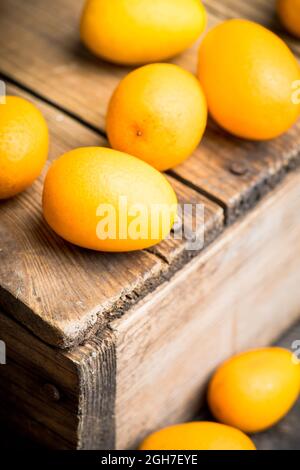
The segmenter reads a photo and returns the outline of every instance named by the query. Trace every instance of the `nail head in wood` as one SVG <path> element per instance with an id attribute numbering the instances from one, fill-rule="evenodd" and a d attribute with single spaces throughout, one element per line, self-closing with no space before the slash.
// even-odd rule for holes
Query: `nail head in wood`
<path id="1" fill-rule="evenodd" d="M 59 401 L 60 399 L 60 393 L 56 386 L 52 385 L 54 384 L 48 384 L 48 383 L 43 386 L 43 392 L 45 396 L 48 401 Z"/>
<path id="2" fill-rule="evenodd" d="M 234 174 L 234 175 L 241 176 L 245 175 L 249 170 L 248 166 L 246 162 L 235 162 L 231 164 L 230 168 L 230 172 Z"/>

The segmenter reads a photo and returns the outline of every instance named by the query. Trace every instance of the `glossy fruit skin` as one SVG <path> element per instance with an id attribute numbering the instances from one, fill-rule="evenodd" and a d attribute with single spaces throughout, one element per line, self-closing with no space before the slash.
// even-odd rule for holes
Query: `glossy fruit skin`
<path id="1" fill-rule="evenodd" d="M 277 0 L 277 10 L 281 21 L 284 27 L 293 35 L 300 38 L 300 0 Z"/>
<path id="2" fill-rule="evenodd" d="M 295 403 L 299 395 L 300 387 L 300 365 L 292 361 L 292 353 L 287 350 L 273 347 L 248 351 L 234 357 L 221 365 L 214 375 L 209 385 L 208 400 L 211 411 L 217 420 L 223 423 L 237 428 L 248 433 L 260 432 L 271 427 L 284 417 Z"/>
<path id="3" fill-rule="evenodd" d="M 161 171 L 172 168 L 188 158 L 199 144 L 203 135 L 207 121 L 207 106 L 205 96 L 197 79 L 190 73 L 175 65 L 169 64 L 151 64 L 135 70 L 128 75 L 122 80 L 112 96 L 108 109 L 106 126 L 110 143 L 113 148 L 133 155 L 145 161 Z"/>
<path id="4" fill-rule="evenodd" d="M 206 25 L 206 15 L 204 7 L 200 0 L 87 0 L 83 12 L 81 22 L 81 38 L 85 45 L 95 54 L 109 61 L 121 64 L 136 65 L 165 60 L 179 54 L 195 42 L 203 31 Z"/>
<path id="5" fill-rule="evenodd" d="M 198 75 L 207 98 L 209 111 L 218 124 L 231 133 L 242 138 L 254 140 L 268 140 L 276 137 L 287 131 L 296 121 L 299 115 L 299 106 L 293 103 L 292 98 L 293 91 L 292 86 L 294 82 L 300 79 L 300 70 L 296 59 L 283 41 L 277 36 L 262 26 L 247 20 L 235 19 L 221 23 L 209 32 L 200 46 L 199 55 Z"/>
<path id="6" fill-rule="evenodd" d="M 46 177 L 43 196 L 43 209 L 45 219 L 55 232 L 67 241 L 79 246 L 100 251 L 106 251 L 117 252 L 139 250 L 156 244 L 168 235 L 176 217 L 177 209 L 177 198 L 170 184 L 163 175 L 150 166 L 136 158 L 107 148 L 91 147 L 77 149 L 65 154 L 53 163 Z M 121 235 L 119 229 L 120 219 L 120 197 L 127 198 L 127 206 L 129 211 L 135 204 L 141 204 L 150 211 L 152 204 L 166 204 L 168 211 L 168 222 L 165 227 L 161 221 L 156 222 L 149 214 L 149 221 L 156 227 L 157 238 L 151 238 L 151 226 L 149 222 L 149 231 L 143 239 L 134 239 L 128 235 L 128 225 Z M 100 204 L 107 204 L 115 210 L 116 216 L 115 221 L 116 233 L 106 239 L 100 239 L 97 233 L 98 225 L 101 219 L 98 210 Z M 132 222 L 132 217 L 128 216 L 128 221 Z"/>
<path id="7" fill-rule="evenodd" d="M 139 450 L 256 450 L 255 446 L 248 436 L 236 429 L 220 424 L 212 422 L 193 422 L 176 425 L 166 428 L 154 433 L 145 439 L 141 445 Z"/>
<path id="8" fill-rule="evenodd" d="M 49 138 L 47 125 L 41 113 L 33 104 L 22 98 L 14 96 L 6 96 L 6 104 L 0 104 L 0 199 L 6 199 L 14 196 L 21 192 L 31 185 L 35 179 L 39 176 L 45 164 L 47 158 L 49 146 Z"/>

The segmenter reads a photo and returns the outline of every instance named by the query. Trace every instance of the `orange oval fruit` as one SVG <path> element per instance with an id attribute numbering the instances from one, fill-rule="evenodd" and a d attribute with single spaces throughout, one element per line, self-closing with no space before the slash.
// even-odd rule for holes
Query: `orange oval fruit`
<path id="1" fill-rule="evenodd" d="M 41 113 L 33 104 L 22 98 L 14 96 L 7 96 L 5 104 L 0 104 L 0 199 L 5 199 L 16 195 L 29 187 L 40 174 L 45 164 L 48 155 L 49 141 L 48 130 L 47 125 Z"/>
<path id="2" fill-rule="evenodd" d="M 200 0 L 157 0 L 153 1 L 145 0 L 87 0 L 81 19 L 81 38 L 85 45 L 96 55 L 113 62 L 123 64 L 141 64 L 165 60 L 178 54 L 194 43 L 204 30 L 206 23 L 206 15 L 204 7 Z"/>
<path id="3" fill-rule="evenodd" d="M 284 133 L 295 123 L 299 115 L 299 105 L 293 102 L 293 86 L 300 78 L 300 70 L 296 59 L 283 41 L 269 30 L 255 23 L 240 19 L 226 21 L 212 29 L 204 39 L 200 47 L 199 58 L 198 75 L 207 99 L 209 111 L 218 124 L 231 133 L 239 137 L 256 140 L 266 140 L 274 138 Z"/>
<path id="4" fill-rule="evenodd" d="M 106 148 L 91 147 L 77 149 L 67 153 L 54 162 L 50 168 L 46 177 L 43 196 L 43 209 L 45 218 L 52 229 L 64 239 L 76 245 L 86 248 L 102 251 L 131 251 L 149 247 L 159 242 L 168 235 L 175 220 L 177 212 L 177 198 L 167 179 L 160 173 L 149 165 L 134 157 Z"/>
<path id="5" fill-rule="evenodd" d="M 287 350 L 276 347 L 252 350 L 236 356 L 221 365 L 214 375 L 209 385 L 208 398 L 210 409 L 217 420 L 223 423 L 237 428 L 245 432 L 253 433 L 262 431 L 272 426 L 287 414 L 299 396 L 300 384 L 300 365 L 294 363 L 292 353 Z"/>
<path id="6" fill-rule="evenodd" d="M 293 35 L 300 38 L 300 0 L 277 0 L 277 10 L 281 21 L 284 27 Z"/>
<path id="7" fill-rule="evenodd" d="M 176 425 L 166 428 L 152 434 L 144 440 L 140 447 L 140 450 L 256 450 L 254 445 L 250 438 L 240 431 L 231 427 L 212 422 L 193 422 Z"/>
<path id="8" fill-rule="evenodd" d="M 179 67 L 171 64 L 152 64 L 140 68 L 132 72 L 122 80 L 112 96 L 108 109 L 107 120 L 107 131 L 110 143 L 113 148 L 133 155 L 145 161 L 161 171 L 172 168 L 190 156 L 198 145 L 203 135 L 207 120 L 207 108 L 205 96 L 197 80 L 193 75 Z"/>

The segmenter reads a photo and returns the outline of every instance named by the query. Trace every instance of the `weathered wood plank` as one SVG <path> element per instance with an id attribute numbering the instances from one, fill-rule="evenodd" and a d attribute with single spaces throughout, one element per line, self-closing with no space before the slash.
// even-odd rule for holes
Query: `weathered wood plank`
<path id="1" fill-rule="evenodd" d="M 299 244 L 300 230 L 298 214 L 300 209 L 300 172 L 291 175 L 244 219 L 227 230 L 205 251 L 173 278 L 172 282 L 162 287 L 112 325 L 116 334 L 117 374 L 116 423 L 117 434 L 116 443 L 118 449 L 135 447 L 144 436 L 160 427 L 191 418 L 199 408 L 205 394 L 207 380 L 215 367 L 221 362 L 238 351 L 257 346 L 264 346 L 272 342 L 300 316 L 300 248 Z"/>
<path id="2" fill-rule="evenodd" d="M 0 52 L 0 71 L 6 74 L 80 118 L 103 132 L 105 131 L 105 117 L 108 100 L 118 82 L 130 69 L 112 65 L 93 57 L 79 42 L 78 24 L 83 1 L 55 0 L 50 5 L 40 0 L 3 0 L 0 21 L 0 38 L 3 45 Z M 230 136 L 215 126 L 210 124 L 204 140 L 193 156 L 174 171 L 175 177 L 185 179 L 197 189 L 222 205 L 226 209 L 227 222 L 231 222 L 250 208 L 282 179 L 288 169 L 299 164 L 300 133 L 299 124 L 282 138 L 266 143 L 242 142 Z M 232 15 L 231 10 L 220 1 L 206 2 L 209 7 L 208 24 L 209 28 L 225 17 L 224 11 Z M 173 61 L 193 72 L 196 70 L 198 44 Z M 241 161 L 249 167 L 248 173 L 242 176 L 231 173 L 231 168 Z M 252 10 L 252 2 L 237 2 L 233 0 L 227 5 L 245 5 L 240 8 Z M 269 11 L 265 0 L 261 9 L 257 6 L 256 11 Z"/>
<path id="3" fill-rule="evenodd" d="M 126 254 L 104 254 L 81 249 L 66 243 L 52 232 L 42 219 L 41 208 L 41 196 L 44 173 L 41 178 L 27 191 L 16 198 L 0 203 L 0 305 L 23 323 L 36 334 L 47 342 L 60 347 L 74 346 L 93 334 L 96 330 L 105 326 L 112 312 L 116 315 L 164 280 L 165 276 L 170 276 L 168 263 L 172 264 L 172 272 L 182 266 L 189 259 L 186 255 L 186 245 L 185 240 L 167 241 L 157 248 L 157 253 L 161 253 L 167 262 L 150 252 L 145 251 Z M 93 145 L 106 145 L 106 141 L 94 132 L 56 109 L 38 100 L 34 100 L 44 114 L 49 124 L 52 144 L 50 161 L 71 148 Z M 221 208 L 182 184 L 170 179 L 178 193 L 180 202 L 194 201 L 205 206 L 205 219 L 200 221 L 206 245 L 222 230 L 223 216 Z M 14 87 L 8 87 L 8 93 L 20 94 L 19 90 Z M 31 100 L 33 96 L 21 93 Z"/>
<path id="4" fill-rule="evenodd" d="M 116 436 L 115 409 L 117 362 L 114 333 L 109 327 L 106 331 L 100 332 L 89 341 L 83 345 L 69 352 L 67 355 L 72 362 L 76 363 L 81 386 L 80 393 L 80 403 L 79 410 L 80 418 L 77 436 L 78 436 L 76 446 L 78 450 L 101 450 L 114 449 Z"/>
<path id="5" fill-rule="evenodd" d="M 31 334 L 19 324 L 0 311 L 0 324 L 1 340 L 6 342 L 7 350 L 7 364 L 0 367 L 1 390 L 0 388 L 1 406 L 0 413 L 1 419 L 7 421 L 21 432 L 48 447 L 56 449 L 103 449 L 114 448 L 115 440 L 114 406 L 115 402 L 116 360 L 113 332 L 107 331 L 84 345 L 68 352 L 57 350 L 47 345 Z"/>
<path id="6" fill-rule="evenodd" d="M 260 450 L 300 450 L 299 436 L 300 428 L 300 400 L 286 418 L 273 428 L 265 432 L 259 434 L 253 437 L 259 451 Z M 38 448 L 38 441 L 40 441 L 42 435 L 44 440 L 43 447 L 45 447 L 49 430 L 37 423 L 31 422 L 31 433 L 23 437 L 20 432 L 20 420 L 23 424 L 28 418 L 18 413 L 18 419 L 14 428 L 12 416 L 17 414 L 10 410 L 10 422 L 8 426 L 5 421 L 0 421 L 0 449 L 13 451 L 34 449 Z M 278 346 L 290 349 L 295 341 L 299 341 L 300 335 L 300 323 L 297 323 L 276 343 Z M 206 408 L 197 417 L 197 419 L 208 420 L 213 419 Z M 58 447 L 57 436 L 55 436 L 56 442 L 56 450 Z"/>
<path id="7" fill-rule="evenodd" d="M 300 120 L 288 133 L 270 142 L 252 142 L 239 139 L 231 136 L 211 122 L 210 122 L 204 138 L 200 146 L 189 160 L 174 169 L 171 173 L 182 180 L 187 182 L 222 205 L 225 210 L 227 223 L 232 223 L 240 216 L 245 214 L 248 210 L 255 206 L 257 202 L 271 190 L 284 178 L 287 173 L 297 167 L 300 162 Z"/>
<path id="8" fill-rule="evenodd" d="M 128 68 L 115 66 L 96 58 L 81 45 L 79 37 L 79 22 L 84 0 L 53 0 L 51 4 L 41 0 L 2 0 L 1 4 L 0 27 L 0 37 L 2 45 L 0 53 L 0 72 L 10 75 L 14 79 L 61 106 L 93 125 L 104 130 L 106 109 L 112 92 L 120 79 L 128 73 Z M 174 61 L 194 71 L 197 63 L 194 47 Z"/>
<path id="9" fill-rule="evenodd" d="M 63 241 L 50 230 L 42 219 L 41 210 L 41 197 L 44 174 L 30 189 L 16 198 L 0 203 L 0 237 L 1 243 L 0 260 L 0 305 L 14 315 L 29 328 L 46 341 L 61 347 L 69 347 L 83 340 L 86 333 L 106 322 L 104 311 L 109 311 L 116 301 L 123 299 L 133 291 L 144 290 L 146 281 L 159 275 L 162 265 L 161 261 L 151 254 L 145 252 L 113 255 L 92 252 L 75 247 Z M 49 123 L 52 139 L 52 147 L 50 160 L 71 148 L 90 145 L 105 144 L 104 140 L 78 123 L 45 104 L 37 102 Z M 12 94 L 18 90 L 12 89 Z"/>
<path id="10" fill-rule="evenodd" d="M 84 345 L 67 352 L 48 346 L 10 318 L 0 313 L 1 338 L 8 345 L 8 364 L 0 368 L 2 405 L 0 414 L 10 414 L 16 426 L 52 447 L 89 449 L 134 448 L 145 434 L 161 426 L 193 416 L 203 400 L 206 383 L 213 369 L 228 356 L 248 347 L 265 345 L 270 342 L 299 317 L 300 305 L 300 252 L 299 247 L 300 171 L 291 175 L 247 217 L 227 230 L 208 248 L 175 276 L 170 283 L 165 283 L 155 293 L 150 294 L 119 319 L 110 322 L 109 328 L 95 336 Z M 44 383 L 54 384 L 60 393 L 61 400 L 48 402 L 48 394 L 42 393 Z"/>
<path id="11" fill-rule="evenodd" d="M 204 141 L 187 163 L 182 165 L 175 169 L 174 173 L 190 182 L 215 198 L 225 206 L 228 224 L 233 221 L 252 207 L 269 191 L 277 185 L 287 172 L 300 164 L 300 121 L 290 131 L 283 136 L 270 142 L 264 142 L 260 143 L 241 140 L 231 136 L 210 122 Z M 280 34 L 283 38 L 300 58 L 300 42 L 286 33 L 282 28 L 276 15 L 275 0 L 252 0 L 248 2 L 237 0 L 228 0 L 224 2 L 217 0 L 203 0 L 211 17 L 215 18 L 212 24 L 222 20 L 237 17 L 244 17 L 262 24 Z"/>

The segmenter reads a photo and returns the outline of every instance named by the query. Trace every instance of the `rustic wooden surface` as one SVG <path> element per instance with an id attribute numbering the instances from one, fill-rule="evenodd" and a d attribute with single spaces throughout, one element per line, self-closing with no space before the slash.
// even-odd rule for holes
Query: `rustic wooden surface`
<path id="1" fill-rule="evenodd" d="M 0 325 L 1 339 L 7 344 L 7 364 L 0 367 L 0 398 L 1 402 L 0 419 L 26 436 L 50 448 L 57 449 L 114 449 L 115 431 L 114 412 L 116 377 L 116 360 L 114 334 L 108 329 L 81 346 L 70 351 L 62 351 L 51 347 L 32 335 L 14 320 L 0 312 Z"/>
<path id="2" fill-rule="evenodd" d="M 120 79 L 128 72 L 129 68 L 112 65 L 92 56 L 79 42 L 78 25 L 84 0 L 54 0 L 50 9 L 43 0 L 2 0 L 0 22 L 0 36 L 2 40 L 0 72 L 32 90 L 78 118 L 101 133 L 105 134 L 105 117 L 107 105 L 112 92 Z M 278 183 L 290 168 L 299 164 L 299 123 L 290 133 L 272 142 L 260 144 L 240 141 L 234 138 L 229 138 L 227 134 L 214 126 L 210 126 L 203 142 L 192 158 L 176 169 L 174 174 L 186 180 L 204 194 L 208 194 L 224 208 L 228 223 L 233 222 L 239 215 L 243 214 Z M 269 0 L 259 1 L 252 7 L 255 2 L 207 0 L 205 3 L 208 8 L 208 28 L 225 18 L 242 15 L 259 20 L 269 25 L 269 17 L 272 13 L 267 5 Z M 194 73 L 196 71 L 198 43 L 173 61 Z M 240 159 L 247 167 L 244 175 L 238 177 L 231 168 Z"/>
<path id="3" fill-rule="evenodd" d="M 209 375 L 218 364 L 236 352 L 249 347 L 267 344 L 299 317 L 300 305 L 300 264 L 298 244 L 300 233 L 298 218 L 300 207 L 300 171 L 295 171 L 245 218 L 225 231 L 205 250 L 167 282 L 147 296 L 118 319 L 111 318 L 109 326 L 81 346 L 65 351 L 48 346 L 11 318 L 0 313 L 1 338 L 9 345 L 9 364 L 0 368 L 2 388 L 0 394 L 2 405 L 0 415 L 5 415 L 15 426 L 51 447 L 92 449 L 133 448 L 148 432 L 176 421 L 189 419 L 199 409 Z M 54 384 L 62 393 L 63 400 L 49 402 L 45 398 L 44 384 Z"/>
<path id="4" fill-rule="evenodd" d="M 104 254 L 81 249 L 66 243 L 49 229 L 43 220 L 41 212 L 41 199 L 42 185 L 46 169 L 40 179 L 27 191 L 16 198 L 0 203 L 0 305 L 47 342 L 62 347 L 74 346 L 107 324 L 111 316 L 123 310 L 157 285 L 186 262 L 188 257 L 197 254 L 186 250 L 186 240 L 167 240 L 153 250 L 144 251 L 128 254 Z M 105 139 L 65 114 L 13 86 L 8 86 L 8 93 L 16 94 L 27 97 L 37 104 L 44 114 L 50 127 L 52 145 L 49 162 L 71 148 L 93 145 L 107 145 Z M 203 204 L 205 208 L 205 218 L 200 221 L 199 230 L 204 230 L 205 246 L 219 234 L 223 227 L 223 213 L 221 208 L 200 194 L 171 177 L 169 177 L 181 203 L 187 202 Z M 194 218 L 192 215 L 187 222 L 187 227 L 193 228 Z"/>
<path id="5" fill-rule="evenodd" d="M 245 18 L 262 24 L 281 36 L 298 57 L 300 57 L 300 44 L 298 39 L 290 35 L 282 26 L 276 13 L 276 0 L 252 0 L 248 2 L 239 0 L 228 0 L 224 1 L 214 0 L 206 0 L 205 3 L 210 12 L 221 19 L 226 19 L 238 17 L 241 18 Z"/>
<path id="6" fill-rule="evenodd" d="M 232 353 L 245 347 L 267 343 L 300 315 L 299 226 L 298 222 L 300 191 L 298 166 L 300 159 L 299 123 L 284 136 L 269 143 L 252 143 L 233 138 L 210 122 L 205 138 L 193 156 L 168 174 L 181 202 L 199 202 L 205 205 L 205 251 L 192 253 L 185 250 L 187 241 L 168 240 L 153 249 L 131 254 L 102 254 L 79 249 L 68 244 L 52 233 L 42 221 L 40 204 L 43 176 L 25 193 L 14 199 L 0 204 L 0 304 L 8 316 L 0 314 L 2 327 L 15 349 L 11 353 L 14 368 L 3 372 L 2 413 L 9 409 L 10 419 L 15 425 L 51 446 L 89 448 L 137 445 L 137 439 L 160 424 L 188 417 L 197 410 L 205 381 L 215 365 Z M 27 97 L 39 106 L 49 123 L 52 140 L 50 160 L 69 149 L 84 145 L 107 145 L 105 134 L 105 116 L 107 103 L 116 84 L 130 69 L 106 63 L 92 56 L 79 42 L 78 23 L 83 0 L 2 0 L 0 4 L 0 75 L 9 85 L 9 92 Z M 261 22 L 283 35 L 296 53 L 300 44 L 285 34 L 272 13 L 269 0 L 255 0 L 251 2 L 207 0 L 210 27 L 223 19 L 242 15 Z M 65 399 L 50 406 L 38 385 L 46 381 L 60 384 Z M 173 61 L 195 73 L 198 44 Z M 264 197 L 263 201 L 246 218 L 238 220 Z M 72 347 L 72 351 L 56 350 L 45 343 L 62 348 Z M 188 216 L 188 227 L 193 226 L 194 219 Z M 238 221 L 232 228 L 224 227 Z"/>
<path id="7" fill-rule="evenodd" d="M 300 432 L 300 399 L 293 409 L 278 425 L 267 431 L 254 436 L 253 437 L 258 450 L 300 450 L 300 442 L 299 438 Z M 41 447 L 37 443 L 30 440 L 7 426 L 4 422 L 0 420 L 0 450 L 33 450 Z M 287 349 L 291 349 L 293 343 L 300 340 L 300 323 L 298 323 L 288 331 L 276 344 Z M 206 409 L 196 418 L 202 420 L 213 419 Z M 41 432 L 46 432 L 44 427 Z"/>
<path id="8" fill-rule="evenodd" d="M 19 197 L 0 206 L 3 221 L 0 227 L 4 248 L 1 252 L 0 286 L 2 307 L 10 311 L 44 340 L 61 347 L 74 346 L 106 324 L 112 310 L 122 311 L 181 267 L 195 254 L 185 250 L 186 242 L 167 241 L 152 250 L 126 255 L 99 255 L 72 247 L 50 233 L 41 220 L 40 207 L 41 179 L 31 189 Z M 0 71 L 7 80 L 14 82 L 38 96 L 36 100 L 49 121 L 53 142 L 51 158 L 75 146 L 105 144 L 104 134 L 105 130 L 104 116 L 109 98 L 119 79 L 128 72 L 127 68 L 112 65 L 95 58 L 79 43 L 78 24 L 83 1 L 54 0 L 50 6 L 42 0 L 3 0 L 1 4 L 0 27 L 1 50 L 0 55 Z M 231 223 L 257 203 L 265 194 L 276 186 L 288 172 L 298 166 L 300 158 L 300 123 L 284 136 L 269 143 L 250 143 L 230 137 L 211 122 L 204 140 L 193 156 L 184 163 L 169 173 L 182 201 L 193 200 L 206 204 L 205 225 L 205 240 L 207 244 L 221 232 L 224 218 L 227 223 Z M 239 15 L 239 1 L 228 2 L 228 7 L 217 7 L 219 2 L 208 1 L 209 27 L 217 23 L 221 16 Z M 196 69 L 198 44 L 174 61 L 192 71 Z M 44 258 L 43 266 L 37 265 L 35 257 L 37 253 Z M 9 254 L 14 249 L 18 254 L 12 264 Z M 252 9 L 241 9 L 246 16 L 253 15 Z M 268 15 L 264 13 L 258 19 L 266 21 Z M 13 229 L 16 238 L 9 240 Z M 243 168 L 236 169 L 236 163 Z"/>
<path id="9" fill-rule="evenodd" d="M 188 419 L 195 413 L 204 394 L 208 378 L 215 367 L 221 362 L 237 352 L 253 347 L 270 344 L 300 316 L 300 253 L 299 249 L 300 229 L 299 221 L 300 201 L 300 170 L 291 175 L 244 219 L 225 231 L 213 244 L 173 278 L 172 282 L 162 287 L 129 312 L 111 324 L 116 336 L 117 374 L 117 389 L 115 413 L 117 426 L 116 445 L 118 449 L 131 448 L 138 444 L 136 440 L 161 427 Z"/>

